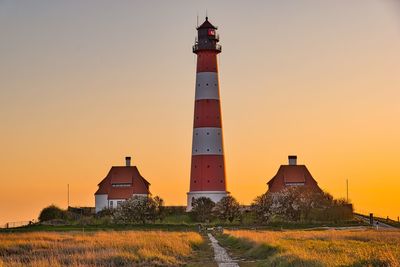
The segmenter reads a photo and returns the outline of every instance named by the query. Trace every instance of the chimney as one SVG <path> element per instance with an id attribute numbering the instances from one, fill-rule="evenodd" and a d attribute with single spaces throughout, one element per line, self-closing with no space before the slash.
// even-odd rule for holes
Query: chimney
<path id="1" fill-rule="evenodd" d="M 288 156 L 289 164 L 290 165 L 297 165 L 297 156 L 295 155 L 290 155 Z"/>
<path id="2" fill-rule="evenodd" d="M 131 157 L 127 157 L 129 156 L 125 157 L 126 165 L 128 167 L 132 166 L 131 165 Z"/>

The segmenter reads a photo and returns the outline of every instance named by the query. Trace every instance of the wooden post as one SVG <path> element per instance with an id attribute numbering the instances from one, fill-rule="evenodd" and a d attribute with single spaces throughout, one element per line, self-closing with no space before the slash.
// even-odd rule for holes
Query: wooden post
<path id="1" fill-rule="evenodd" d="M 373 225 L 373 220 L 374 222 L 373 217 L 373 213 L 370 213 L 370 217 L 369 215 L 370 221 L 370 225 Z"/>

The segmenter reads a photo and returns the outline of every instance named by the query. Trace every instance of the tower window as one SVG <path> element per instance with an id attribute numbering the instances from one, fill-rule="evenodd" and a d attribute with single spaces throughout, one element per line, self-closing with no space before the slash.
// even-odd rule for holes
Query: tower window
<path id="1" fill-rule="evenodd" d="M 210 180 L 208 180 L 208 183 L 210 183 Z"/>
<path id="2" fill-rule="evenodd" d="M 206 87 L 207 86 L 210 84 L 206 83 Z"/>
<path id="3" fill-rule="evenodd" d="M 210 168 L 210 165 L 207 165 L 207 168 Z"/>
<path id="4" fill-rule="evenodd" d="M 207 136 L 208 135 L 211 133 L 207 132 Z"/>
<path id="5" fill-rule="evenodd" d="M 207 149 L 207 151 L 210 151 L 210 149 Z"/>

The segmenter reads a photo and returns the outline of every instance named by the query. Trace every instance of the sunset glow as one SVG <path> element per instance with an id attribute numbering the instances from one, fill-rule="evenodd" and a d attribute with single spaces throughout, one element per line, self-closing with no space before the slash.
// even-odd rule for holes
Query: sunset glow
<path id="1" fill-rule="evenodd" d="M 201 3 L 185 1 L 123 1 L 116 3 L 105 1 L 56 1 L 30 2 L 0 1 L 0 118 L 1 122 L 0 155 L 0 223 L 36 219 L 41 209 L 51 203 L 67 208 L 67 183 L 70 187 L 70 205 L 75 206 L 94 206 L 94 195 L 98 184 L 107 174 L 111 166 L 124 165 L 124 156 L 132 156 L 132 163 L 151 184 L 151 194 L 161 196 L 168 205 L 186 205 L 186 194 L 189 190 L 196 68 L 196 57 L 191 51 L 196 33 L 196 15 L 203 22 L 207 8 L 209 20 L 218 27 L 223 53 L 218 57 L 227 189 L 242 204 L 250 204 L 253 199 L 267 190 L 267 183 L 276 173 L 281 164 L 287 164 L 287 155 L 298 155 L 298 164 L 305 164 L 321 188 L 338 198 L 346 198 L 346 179 L 349 179 L 349 197 L 357 211 L 395 218 L 400 215 L 400 48 L 400 6 L 394 1 L 319 1 L 315 0 L 289 1 L 205 1 Z"/>

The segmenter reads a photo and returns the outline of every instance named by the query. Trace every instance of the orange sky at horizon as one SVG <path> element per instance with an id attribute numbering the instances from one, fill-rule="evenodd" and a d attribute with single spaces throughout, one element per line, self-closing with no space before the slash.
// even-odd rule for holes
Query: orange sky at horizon
<path id="1" fill-rule="evenodd" d="M 94 195 L 97 185 L 113 165 L 123 165 L 125 156 L 131 155 L 133 163 L 151 184 L 151 192 L 162 197 L 168 205 L 185 205 L 189 184 L 195 81 L 195 55 L 190 51 L 195 35 L 196 13 L 208 9 L 210 21 L 218 26 L 223 51 L 219 57 L 219 70 L 228 190 L 243 204 L 248 204 L 267 189 L 266 183 L 286 161 L 289 154 L 297 154 L 299 164 L 305 164 L 321 187 L 337 198 L 346 196 L 346 179 L 349 179 L 349 196 L 357 211 L 370 212 L 397 219 L 400 214 L 400 167 L 398 163 L 400 147 L 400 6 L 394 2 L 366 1 L 327 2 L 304 0 L 293 3 L 286 1 L 255 1 L 250 5 L 237 1 L 227 1 L 196 3 L 173 1 L 169 3 L 124 1 L 116 5 L 106 1 L 86 2 L 65 2 L 39 1 L 31 3 L 0 2 L 0 32 L 4 39 L 0 44 L 0 86 L 1 152 L 0 223 L 35 219 L 43 207 L 53 203 L 65 208 L 67 204 L 67 183 L 70 187 L 71 206 L 94 206 Z"/>

